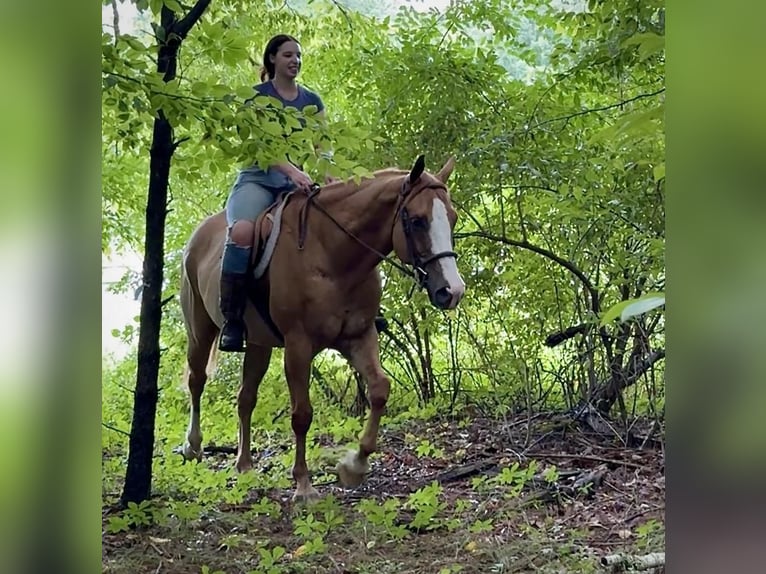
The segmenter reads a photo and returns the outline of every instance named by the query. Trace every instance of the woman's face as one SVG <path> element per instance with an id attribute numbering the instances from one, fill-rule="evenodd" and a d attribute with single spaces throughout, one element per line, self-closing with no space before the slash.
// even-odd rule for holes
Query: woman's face
<path id="1" fill-rule="evenodd" d="M 293 41 L 286 41 L 280 45 L 276 55 L 271 57 L 273 63 L 275 68 L 275 76 L 280 76 L 291 79 L 296 78 L 301 68 L 301 49 L 299 44 Z"/>

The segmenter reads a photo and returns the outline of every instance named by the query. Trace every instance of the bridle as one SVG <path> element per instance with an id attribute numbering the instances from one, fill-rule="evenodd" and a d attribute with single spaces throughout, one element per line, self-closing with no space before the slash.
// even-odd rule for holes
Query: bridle
<path id="1" fill-rule="evenodd" d="M 304 250 L 307 228 L 308 209 L 310 205 L 316 208 L 326 216 L 341 230 L 365 248 L 391 264 L 405 275 L 414 279 L 420 288 L 425 287 L 428 275 L 425 267 L 431 263 L 442 258 L 449 257 L 457 258 L 457 253 L 447 250 L 424 257 L 416 249 L 412 236 L 412 221 L 407 210 L 406 206 L 412 198 L 425 189 L 442 189 L 446 191 L 446 186 L 434 184 L 417 187 L 412 185 L 407 175 L 402 183 L 394 219 L 391 228 L 391 234 L 398 218 L 400 219 L 405 237 L 411 269 L 404 266 L 389 256 L 382 253 L 362 240 L 347 229 L 341 224 L 320 204 L 313 201 L 315 197 L 321 190 L 321 185 L 314 183 L 311 188 L 306 203 L 302 206 L 299 218 L 299 250 Z"/>
<path id="2" fill-rule="evenodd" d="M 447 250 L 433 254 L 427 257 L 423 258 L 416 248 L 412 236 L 412 224 L 406 206 L 409 198 L 413 197 L 425 189 L 446 189 L 445 185 L 426 185 L 418 188 L 413 193 L 413 187 L 409 180 L 408 176 L 403 182 L 400 193 L 401 201 L 397 209 L 397 213 L 401 221 L 404 234 L 407 245 L 408 254 L 414 274 L 419 286 L 423 289 L 428 275 L 425 267 L 434 261 L 447 257 L 452 257 L 457 258 L 457 253 L 451 250 Z M 394 217 L 394 224 L 395 226 L 396 217 Z"/>

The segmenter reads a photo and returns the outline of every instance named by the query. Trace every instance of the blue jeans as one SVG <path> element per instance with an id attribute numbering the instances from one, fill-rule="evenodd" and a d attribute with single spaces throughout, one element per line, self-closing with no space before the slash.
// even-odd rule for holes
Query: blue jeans
<path id="1" fill-rule="evenodd" d="M 258 215 L 264 211 L 274 202 L 275 196 L 271 191 L 259 184 L 250 182 L 235 184 L 226 202 L 226 213 L 227 223 L 229 230 L 237 220 L 246 220 L 255 221 Z"/>
<path id="2" fill-rule="evenodd" d="M 258 173 L 253 170 L 242 170 L 236 179 L 226 203 L 227 234 L 222 263 L 222 273 L 242 274 L 246 272 L 249 264 L 251 250 L 251 246 L 238 246 L 230 238 L 230 233 L 233 226 L 238 220 L 248 220 L 252 222 L 275 201 L 276 196 L 280 189 L 274 190 L 261 184 L 264 179 L 263 172 Z M 273 176 L 280 177 L 280 173 Z M 287 178 L 283 178 L 288 182 Z"/>

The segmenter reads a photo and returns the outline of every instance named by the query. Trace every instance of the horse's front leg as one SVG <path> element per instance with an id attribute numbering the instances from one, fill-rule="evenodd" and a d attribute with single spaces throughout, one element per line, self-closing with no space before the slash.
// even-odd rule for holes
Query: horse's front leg
<path id="1" fill-rule="evenodd" d="M 239 426 L 237 459 L 235 465 L 238 472 L 246 472 L 252 468 L 253 464 L 250 446 L 251 440 L 251 423 L 252 413 L 256 405 L 259 386 L 268 368 L 272 352 L 271 348 L 247 344 L 242 370 L 242 380 L 238 395 L 238 408 Z"/>
<path id="2" fill-rule="evenodd" d="M 369 469 L 368 457 L 377 450 L 377 439 L 381 418 L 387 402 L 390 390 L 390 383 L 380 364 L 377 331 L 371 327 L 363 336 L 358 339 L 350 341 L 340 350 L 347 358 L 355 369 L 365 378 L 368 388 L 370 407 L 370 414 L 360 442 L 358 451 L 349 453 L 337 466 L 339 477 L 344 486 L 351 487 L 359 486 L 363 481 Z"/>
<path id="3" fill-rule="evenodd" d="M 309 383 L 311 363 L 314 355 L 310 342 L 303 337 L 286 338 L 284 355 L 285 371 L 291 399 L 291 420 L 296 442 L 295 460 L 292 471 L 292 475 L 296 482 L 296 490 L 292 500 L 305 501 L 319 497 L 318 493 L 311 484 L 306 459 L 306 437 L 313 418 L 313 411 L 309 394 Z"/>

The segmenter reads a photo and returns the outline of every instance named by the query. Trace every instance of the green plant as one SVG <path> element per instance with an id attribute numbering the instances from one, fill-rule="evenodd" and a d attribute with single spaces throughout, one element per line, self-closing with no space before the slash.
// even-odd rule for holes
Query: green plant
<path id="1" fill-rule="evenodd" d="M 271 518 L 278 518 L 281 513 L 281 505 L 265 496 L 257 502 L 253 503 L 247 513 L 249 515 L 257 517 L 258 516 L 267 516 Z"/>
<path id="2" fill-rule="evenodd" d="M 552 484 L 556 483 L 560 477 L 557 467 L 554 465 L 548 465 L 542 474 L 543 478 L 547 483 Z"/>
<path id="3" fill-rule="evenodd" d="M 644 549 L 649 548 L 656 544 L 659 537 L 664 530 L 664 525 L 655 519 L 651 519 L 639 525 L 634 529 L 636 537 L 640 544 Z"/>
<path id="4" fill-rule="evenodd" d="M 496 476 L 492 480 L 493 483 L 500 486 L 511 486 L 507 493 L 507 497 L 514 497 L 518 496 L 526 485 L 528 481 L 534 477 L 537 467 L 537 463 L 533 459 L 526 468 L 520 468 L 519 462 L 514 462 L 510 467 L 506 467 Z"/>
<path id="5" fill-rule="evenodd" d="M 110 517 L 107 526 L 107 531 L 111 533 L 115 533 L 128 530 L 134 527 L 148 526 L 153 523 L 153 512 L 155 506 L 152 501 L 146 500 L 137 504 L 134 502 L 128 502 L 127 507 L 117 516 Z"/>
<path id="6" fill-rule="evenodd" d="M 435 446 L 429 441 L 430 440 L 425 439 L 420 442 L 416 448 L 416 452 L 419 457 L 431 456 L 432 457 L 440 458 L 444 456 L 444 450 Z"/>
<path id="7" fill-rule="evenodd" d="M 399 540 L 410 534 L 404 526 L 395 524 L 399 516 L 398 510 L 401 504 L 396 498 L 389 498 L 382 505 L 376 499 L 362 499 L 356 506 L 356 510 L 361 513 L 369 524 L 382 529 L 390 536 L 395 539 Z"/>
<path id="8" fill-rule="evenodd" d="M 492 531 L 493 527 L 493 523 L 492 519 L 487 519 L 485 520 L 477 520 L 473 522 L 469 528 L 469 532 L 476 534 L 479 533 Z"/>
<path id="9" fill-rule="evenodd" d="M 258 551 L 260 558 L 258 566 L 258 570 L 252 570 L 247 574 L 281 574 L 285 572 L 285 568 L 277 563 L 286 553 L 285 547 L 280 546 L 276 546 L 271 549 L 264 547 L 259 547 Z"/>
<path id="10" fill-rule="evenodd" d="M 415 515 L 410 524 L 413 528 L 430 530 L 439 527 L 442 523 L 437 520 L 437 515 L 446 508 L 447 504 L 438 500 L 443 492 L 442 486 L 438 482 L 434 481 L 432 483 L 418 490 L 410 495 L 404 507 L 415 511 Z"/>

